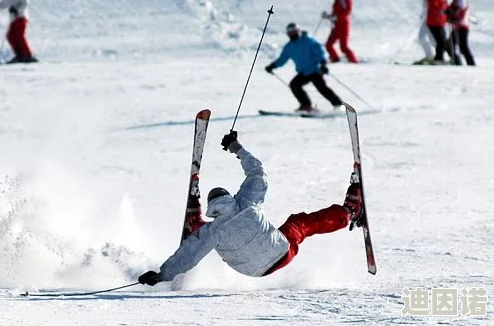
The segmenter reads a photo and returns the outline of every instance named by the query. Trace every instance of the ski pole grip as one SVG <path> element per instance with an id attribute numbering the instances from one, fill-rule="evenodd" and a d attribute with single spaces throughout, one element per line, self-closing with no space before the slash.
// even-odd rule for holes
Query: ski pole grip
<path id="1" fill-rule="evenodd" d="M 236 131 L 232 130 L 230 130 L 230 133 L 224 136 L 222 140 L 221 145 L 223 146 L 223 150 L 227 151 L 229 146 L 234 142 L 238 140 L 237 139 L 238 134 Z"/>

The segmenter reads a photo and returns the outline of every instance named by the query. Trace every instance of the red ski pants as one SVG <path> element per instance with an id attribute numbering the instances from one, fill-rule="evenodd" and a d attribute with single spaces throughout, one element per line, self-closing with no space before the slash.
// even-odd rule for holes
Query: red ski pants
<path id="1" fill-rule="evenodd" d="M 10 24 L 9 29 L 7 33 L 7 39 L 14 53 L 17 58 L 28 58 L 32 57 L 32 53 L 30 48 L 25 37 L 25 33 L 27 26 L 28 21 L 25 17 L 21 17 L 16 19 Z"/>
<path id="2" fill-rule="evenodd" d="M 300 213 L 290 215 L 286 221 L 279 229 L 286 237 L 290 245 L 289 249 L 287 254 L 270 268 L 264 275 L 268 275 L 284 267 L 291 262 L 298 252 L 299 248 L 299 244 L 303 242 L 305 238 L 317 234 L 330 233 L 346 227 L 349 223 L 350 215 L 349 211 L 345 207 L 335 204 L 327 208 L 311 213 Z"/>
<path id="3" fill-rule="evenodd" d="M 334 47 L 335 43 L 339 41 L 341 50 L 347 58 L 349 62 L 354 63 L 358 63 L 358 59 L 354 52 L 349 48 L 350 22 L 344 19 L 341 19 L 335 23 L 335 25 L 331 32 L 325 45 L 330 57 L 331 62 L 337 62 L 340 60 L 338 55 Z"/>

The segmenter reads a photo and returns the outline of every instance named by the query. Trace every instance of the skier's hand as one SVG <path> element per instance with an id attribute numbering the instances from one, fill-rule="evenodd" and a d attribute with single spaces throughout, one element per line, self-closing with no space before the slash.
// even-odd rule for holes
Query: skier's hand
<path id="1" fill-rule="evenodd" d="M 138 281 L 140 282 L 139 283 L 148 285 L 153 286 L 162 281 L 161 274 L 154 271 L 149 271 L 139 276 Z"/>
<path id="2" fill-rule="evenodd" d="M 349 231 L 353 231 L 351 230 L 355 229 L 355 225 L 357 228 L 361 228 L 363 226 L 363 222 L 361 217 L 359 217 L 357 218 L 351 219 L 349 229 Z"/>
<path id="3" fill-rule="evenodd" d="M 233 153 L 236 153 L 241 146 L 238 141 L 237 138 L 238 135 L 236 131 L 231 130 L 230 133 L 225 135 L 222 140 L 221 145 L 223 146 L 223 150 L 228 150 Z"/>
<path id="4" fill-rule="evenodd" d="M 329 74 L 329 69 L 326 63 L 324 62 L 322 62 L 320 68 L 321 73 L 324 74 Z"/>
<path id="5" fill-rule="evenodd" d="M 321 14 L 321 18 L 324 19 L 329 18 L 329 14 L 325 11 L 324 10 Z"/>
<path id="6" fill-rule="evenodd" d="M 271 75 L 273 72 L 273 71 L 276 67 L 272 62 L 271 64 L 265 67 L 266 72 L 270 73 Z"/>

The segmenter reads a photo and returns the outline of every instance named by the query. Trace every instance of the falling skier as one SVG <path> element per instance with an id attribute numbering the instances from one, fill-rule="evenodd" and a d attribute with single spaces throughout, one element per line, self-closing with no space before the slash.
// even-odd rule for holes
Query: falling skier
<path id="1" fill-rule="evenodd" d="M 205 224 L 184 239 L 178 250 L 161 265 L 160 272 L 148 271 L 137 278 L 140 283 L 153 286 L 159 282 L 172 280 L 178 275 L 186 272 L 194 267 L 214 248 L 224 261 L 235 270 L 245 275 L 256 277 L 266 276 L 282 268 L 292 261 L 298 252 L 300 243 L 307 237 L 317 234 L 331 233 L 346 227 L 350 221 L 356 221 L 358 227 L 362 213 L 362 201 L 360 183 L 353 183 L 349 186 L 343 206 L 336 204 L 312 213 L 300 213 L 290 215 L 284 224 L 277 229 L 266 219 L 261 207 L 267 190 L 267 177 L 262 163 L 240 144 L 234 130 L 223 137 L 221 144 L 224 148 L 237 155 L 246 176 L 237 194 L 233 196 L 224 188 L 213 188 L 208 195 L 208 206 L 206 215 L 214 220 Z"/>

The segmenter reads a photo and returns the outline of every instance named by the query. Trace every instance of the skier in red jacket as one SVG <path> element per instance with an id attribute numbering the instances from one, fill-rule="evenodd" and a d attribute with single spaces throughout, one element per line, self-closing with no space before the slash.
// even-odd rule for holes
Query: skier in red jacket
<path id="1" fill-rule="evenodd" d="M 26 6 L 27 8 L 28 0 L 0 0 L 0 9 L 8 9 L 10 17 L 10 25 L 6 37 L 14 53 L 14 57 L 6 63 L 30 63 L 38 61 L 33 55 L 25 36 L 25 32 L 28 24 Z"/>
<path id="2" fill-rule="evenodd" d="M 354 52 L 350 49 L 348 45 L 351 27 L 351 22 L 350 17 L 353 5 L 353 0 L 334 0 L 331 14 L 323 12 L 321 16 L 324 19 L 328 19 L 334 24 L 325 46 L 329 54 L 331 62 L 339 62 L 340 60 L 338 55 L 333 45 L 339 40 L 341 50 L 345 55 L 350 63 L 358 63 L 359 61 Z"/>
<path id="3" fill-rule="evenodd" d="M 434 59 L 433 64 L 444 64 L 444 55 L 446 44 L 446 33 L 445 29 L 446 23 L 446 14 L 445 12 L 448 6 L 447 0 L 428 0 L 427 8 L 427 12 L 426 23 L 428 27 L 436 42 L 436 53 Z"/>
<path id="4" fill-rule="evenodd" d="M 453 60 L 455 65 L 462 65 L 461 58 L 456 49 L 459 44 L 461 54 L 465 57 L 467 65 L 475 66 L 475 62 L 471 51 L 468 44 L 468 36 L 470 28 L 468 13 L 469 9 L 469 5 L 468 0 L 453 0 L 452 2 L 446 11 L 448 21 L 451 25 L 451 32 L 452 52 Z"/>

